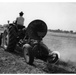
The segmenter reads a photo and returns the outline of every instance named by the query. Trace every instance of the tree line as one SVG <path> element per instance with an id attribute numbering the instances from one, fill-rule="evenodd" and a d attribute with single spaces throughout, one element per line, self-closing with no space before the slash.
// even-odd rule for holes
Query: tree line
<path id="1" fill-rule="evenodd" d="M 69 30 L 62 30 L 58 29 L 54 30 L 52 29 L 48 29 L 48 31 L 53 32 L 65 33 L 67 33 L 76 34 L 76 32 L 72 31 L 74 30 L 67 31 Z"/>

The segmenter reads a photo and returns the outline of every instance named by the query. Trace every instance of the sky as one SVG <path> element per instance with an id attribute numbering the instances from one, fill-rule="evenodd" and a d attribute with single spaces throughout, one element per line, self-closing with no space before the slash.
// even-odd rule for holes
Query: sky
<path id="1" fill-rule="evenodd" d="M 40 19 L 44 21 L 45 21 L 46 25 L 47 23 L 48 29 L 56 29 L 67 30 L 71 30 L 76 31 L 76 2 L 0 2 L 0 24 L 7 24 L 7 22 L 9 19 L 11 23 L 19 16 L 19 12 L 22 11 L 24 12 L 24 16 L 25 20 L 24 25 L 27 27 L 30 22 L 36 19 Z"/>

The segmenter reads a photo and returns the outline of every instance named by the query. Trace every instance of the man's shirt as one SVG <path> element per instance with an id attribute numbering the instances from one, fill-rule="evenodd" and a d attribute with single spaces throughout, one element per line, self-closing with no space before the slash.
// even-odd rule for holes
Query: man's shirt
<path id="1" fill-rule="evenodd" d="M 17 19 L 16 18 L 17 24 L 22 25 L 24 25 L 24 18 L 23 17 L 19 17 Z"/>

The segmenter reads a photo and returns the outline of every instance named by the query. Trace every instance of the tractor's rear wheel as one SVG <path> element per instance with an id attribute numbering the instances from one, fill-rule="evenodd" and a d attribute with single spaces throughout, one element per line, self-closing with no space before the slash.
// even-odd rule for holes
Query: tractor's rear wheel
<path id="1" fill-rule="evenodd" d="M 16 40 L 16 32 L 14 27 L 12 26 L 11 26 L 5 30 L 3 36 L 3 46 L 5 50 L 10 51 L 14 51 L 14 50 L 16 46 L 17 41 Z"/>

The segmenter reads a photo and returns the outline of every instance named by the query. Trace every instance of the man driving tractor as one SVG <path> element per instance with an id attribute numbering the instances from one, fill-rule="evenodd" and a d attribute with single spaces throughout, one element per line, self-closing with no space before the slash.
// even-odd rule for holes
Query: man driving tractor
<path id="1" fill-rule="evenodd" d="M 16 22 L 15 22 L 17 25 L 18 29 L 22 29 L 25 28 L 24 23 L 24 16 L 23 18 L 24 13 L 22 11 L 19 13 L 19 17 L 16 18 Z"/>
<path id="2" fill-rule="evenodd" d="M 23 16 L 25 14 L 21 11 L 19 14 L 19 17 L 17 17 L 15 23 L 17 26 L 18 30 L 22 30 L 21 34 L 19 35 L 21 39 L 23 39 L 25 35 L 26 29 L 24 25 L 24 20 L 25 20 Z M 21 42 L 20 40 L 19 45 Z M 22 42 L 23 42 L 23 41 L 22 40 Z"/>

